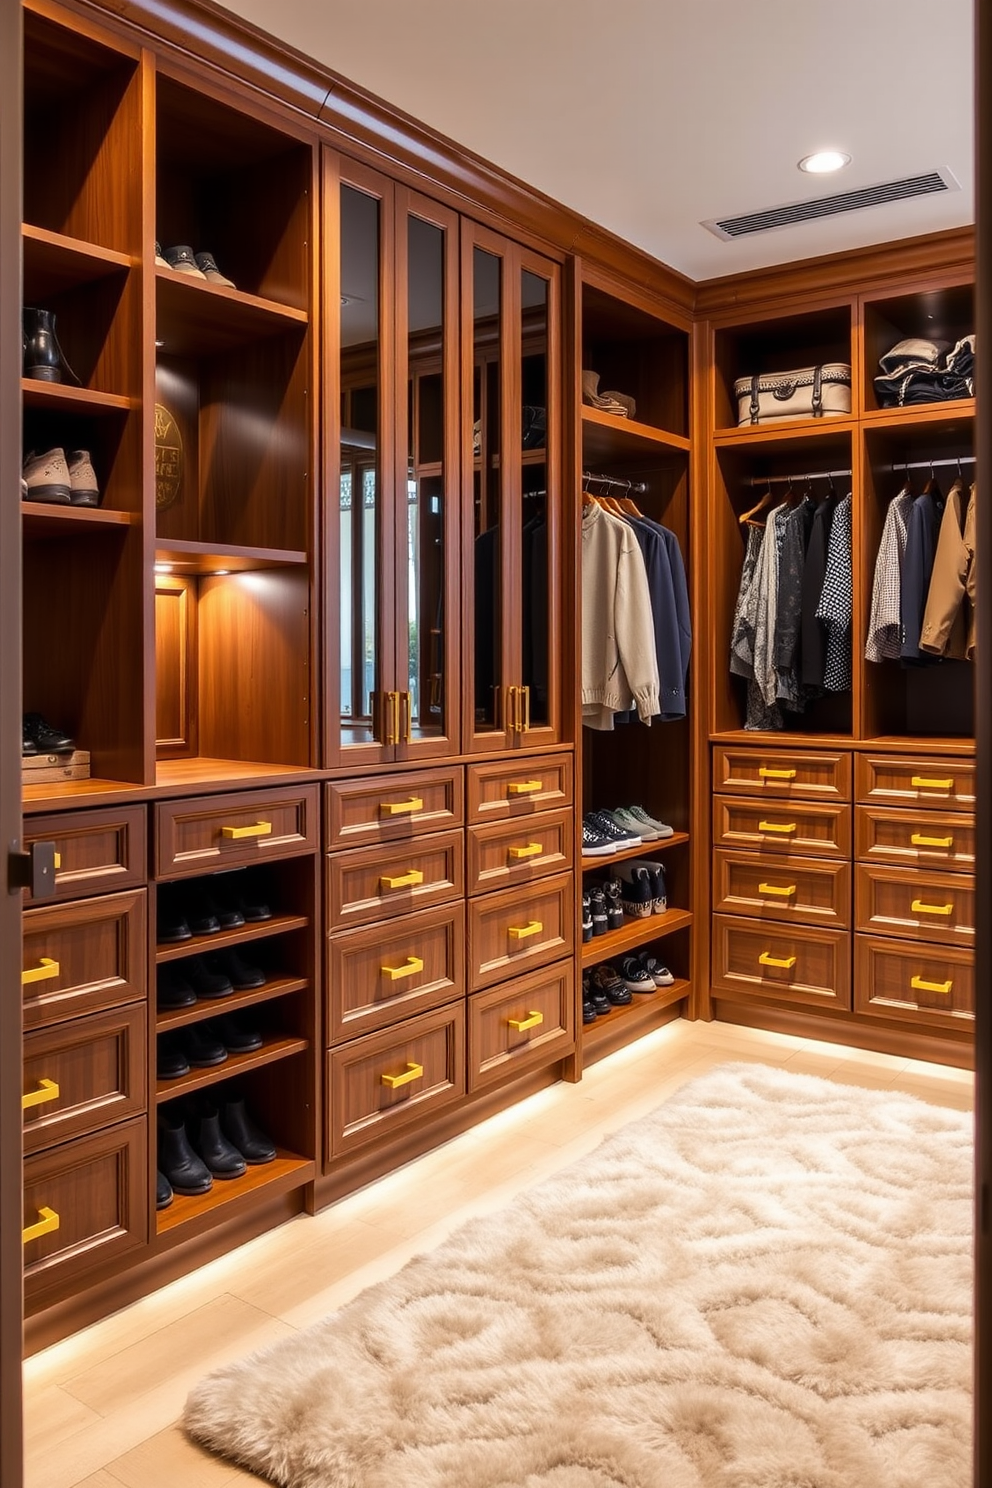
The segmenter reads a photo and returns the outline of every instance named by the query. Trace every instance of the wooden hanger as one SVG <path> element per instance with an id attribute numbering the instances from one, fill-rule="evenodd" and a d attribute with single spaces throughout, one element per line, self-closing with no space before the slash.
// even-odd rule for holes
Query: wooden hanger
<path id="1" fill-rule="evenodd" d="M 643 519 L 643 515 L 638 509 L 636 505 L 630 497 L 620 497 L 617 503 L 622 512 L 639 519 Z"/>
<path id="2" fill-rule="evenodd" d="M 765 511 L 774 499 L 770 484 L 765 493 L 754 507 L 740 516 L 739 521 L 740 525 L 762 525 L 754 520 L 761 512 Z"/>

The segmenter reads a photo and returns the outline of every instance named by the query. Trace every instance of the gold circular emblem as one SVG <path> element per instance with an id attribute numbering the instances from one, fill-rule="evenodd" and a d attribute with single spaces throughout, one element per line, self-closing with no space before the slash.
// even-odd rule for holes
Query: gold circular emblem
<path id="1" fill-rule="evenodd" d="M 156 508 L 163 511 L 175 504 L 181 496 L 184 468 L 184 452 L 181 434 L 176 419 L 163 405 L 155 404 L 155 459 L 156 481 Z"/>

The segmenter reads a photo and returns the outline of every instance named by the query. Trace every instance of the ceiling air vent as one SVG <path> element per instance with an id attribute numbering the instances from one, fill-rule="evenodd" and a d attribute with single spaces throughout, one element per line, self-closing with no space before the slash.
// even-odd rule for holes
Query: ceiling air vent
<path id="1" fill-rule="evenodd" d="M 701 224 L 725 241 L 866 208 L 961 188 L 949 170 L 940 169 L 921 174 L 849 191 L 806 200 L 733 217 L 707 221 Z"/>

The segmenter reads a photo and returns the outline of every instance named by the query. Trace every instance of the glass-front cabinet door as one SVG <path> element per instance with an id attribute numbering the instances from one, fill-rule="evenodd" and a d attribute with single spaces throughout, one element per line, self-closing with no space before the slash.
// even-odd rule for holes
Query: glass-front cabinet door
<path id="1" fill-rule="evenodd" d="M 471 222 L 462 222 L 462 360 L 463 582 L 466 622 L 463 640 L 463 748 L 468 752 L 525 748 L 555 742 L 561 737 L 559 669 L 560 579 L 556 555 L 559 550 L 561 457 L 558 438 L 560 400 L 559 273 L 557 265 Z"/>

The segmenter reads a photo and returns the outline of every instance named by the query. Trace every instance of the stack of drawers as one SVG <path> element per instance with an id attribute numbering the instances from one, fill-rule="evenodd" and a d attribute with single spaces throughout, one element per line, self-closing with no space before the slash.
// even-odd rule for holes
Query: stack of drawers
<path id="1" fill-rule="evenodd" d="M 24 1075 L 24 1247 L 26 1304 L 33 1310 L 74 1292 L 78 1284 L 148 1241 L 152 1199 L 147 1166 L 147 1056 L 146 821 L 143 806 L 27 818 L 24 843 L 54 840 L 57 854 L 55 902 L 33 907 L 29 898 L 23 919 Z"/>
<path id="2" fill-rule="evenodd" d="M 849 931 L 851 923 L 852 765 L 850 753 L 805 752 L 719 747 L 714 750 L 714 852 L 713 987 L 715 995 L 754 996 L 796 1006 L 826 1006 L 848 1010 L 852 1007 Z"/>
<path id="3" fill-rule="evenodd" d="M 856 887 L 855 1008 L 859 1013 L 907 1020 L 934 1028 L 971 1030 L 974 1014 L 973 949 L 975 933 L 974 854 L 974 766 L 971 760 L 913 758 L 863 754 L 856 761 Z"/>

